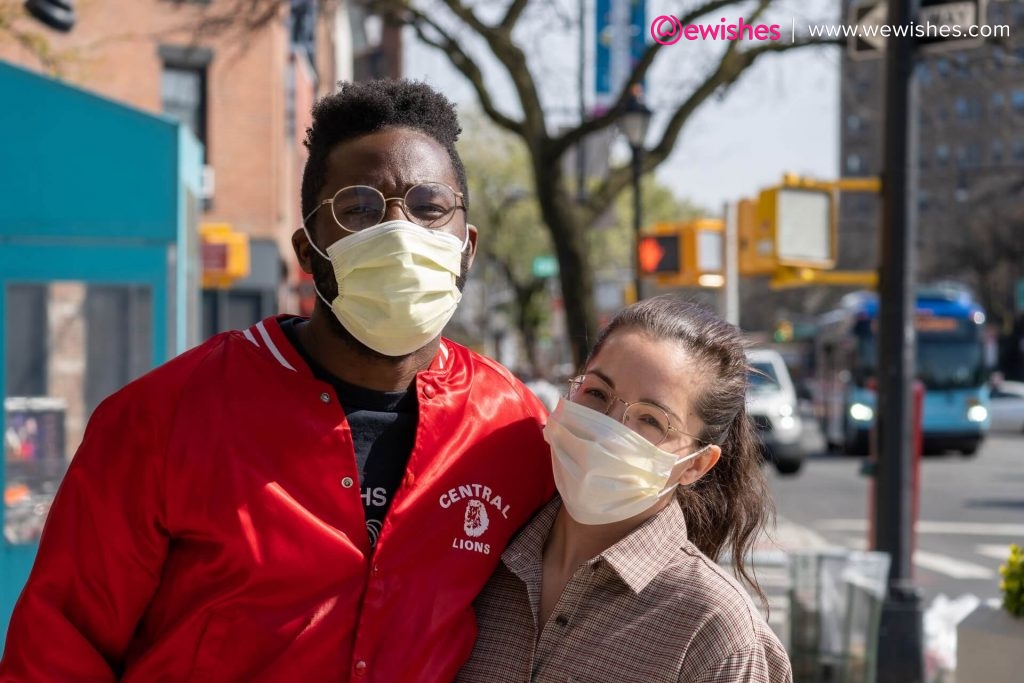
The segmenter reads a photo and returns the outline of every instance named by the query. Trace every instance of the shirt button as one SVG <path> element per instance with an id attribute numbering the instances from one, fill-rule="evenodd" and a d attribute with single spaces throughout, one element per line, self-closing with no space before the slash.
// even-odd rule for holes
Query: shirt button
<path id="1" fill-rule="evenodd" d="M 356 675 L 360 677 L 365 676 L 367 669 L 367 664 L 364 660 L 360 660 L 355 663 L 354 667 L 354 671 Z"/>
<path id="2" fill-rule="evenodd" d="M 350 488 L 354 485 L 354 480 L 350 477 L 346 476 L 341 481 L 341 485 L 345 488 Z"/>
<path id="3" fill-rule="evenodd" d="M 560 627 L 565 627 L 569 624 L 568 619 L 566 616 L 559 614 L 555 619 L 555 623 Z"/>
<path id="4" fill-rule="evenodd" d="M 320 400 L 324 403 L 329 403 L 330 401 L 330 396 L 327 392 L 323 392 L 320 396 Z"/>
<path id="5" fill-rule="evenodd" d="M 423 391 L 423 395 L 428 399 L 432 398 L 436 395 L 436 391 L 433 386 L 428 384 L 424 386 Z"/>

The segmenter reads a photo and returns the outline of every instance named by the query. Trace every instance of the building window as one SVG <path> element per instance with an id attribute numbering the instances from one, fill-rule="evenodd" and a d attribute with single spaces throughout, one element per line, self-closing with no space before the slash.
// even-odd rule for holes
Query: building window
<path id="1" fill-rule="evenodd" d="M 960 54 L 955 57 L 958 75 L 962 77 L 969 77 L 971 71 L 969 62 L 966 56 L 962 54 Z"/>
<path id="2" fill-rule="evenodd" d="M 990 155 L 991 163 L 996 164 L 1000 164 L 1003 160 L 1004 146 L 1002 140 L 995 139 L 991 141 L 990 150 Z"/>
<path id="3" fill-rule="evenodd" d="M 855 175 L 860 174 L 864 171 L 864 165 L 863 158 L 858 154 L 851 154 L 853 153 L 847 155 L 846 164 L 846 171 L 851 174 Z"/>
<path id="4" fill-rule="evenodd" d="M 1005 97 L 1003 93 L 998 91 L 991 94 L 991 108 L 993 113 L 1001 113 L 1005 105 Z"/>
<path id="5" fill-rule="evenodd" d="M 935 158 L 938 166 L 945 166 L 949 159 L 950 154 L 948 145 L 944 144 L 938 144 L 935 149 Z"/>
<path id="6" fill-rule="evenodd" d="M 954 107 L 958 118 L 963 119 L 967 119 L 970 117 L 969 106 L 965 97 L 957 97 L 955 100 Z"/>
<path id="7" fill-rule="evenodd" d="M 921 149 L 919 153 L 918 160 L 918 164 L 921 169 L 927 169 L 929 165 L 930 160 L 927 153 L 924 149 Z"/>
<path id="8" fill-rule="evenodd" d="M 162 112 L 189 128 L 204 147 L 208 147 L 207 124 L 207 70 L 212 57 L 212 51 L 207 48 L 192 47 L 160 46 L 159 51 L 164 65 L 161 80 Z"/>
<path id="9" fill-rule="evenodd" d="M 948 59 L 944 58 L 940 58 L 936 63 L 936 69 L 939 76 L 944 77 L 948 76 L 950 72 L 950 65 Z"/>
<path id="10" fill-rule="evenodd" d="M 1014 142 L 1013 149 L 1013 157 L 1015 161 L 1024 161 L 1024 138 L 1019 138 Z"/>
<path id="11" fill-rule="evenodd" d="M 921 85 L 926 86 L 931 83 L 931 74 L 928 62 L 921 61 L 916 68 L 916 73 L 918 80 Z"/>
<path id="12" fill-rule="evenodd" d="M 161 85 L 162 106 L 163 112 L 188 127 L 196 137 L 205 145 L 206 141 L 206 108 L 205 75 L 204 70 L 177 67 L 165 65 L 162 76 Z"/>
<path id="13" fill-rule="evenodd" d="M 1014 89 L 1011 94 L 1011 102 L 1015 110 L 1019 112 L 1024 112 L 1024 90 L 1018 89 Z"/>
<path id="14" fill-rule="evenodd" d="M 863 121 L 858 115 L 854 114 L 848 115 L 846 120 L 847 126 L 847 130 L 852 133 L 860 132 L 863 127 Z"/>

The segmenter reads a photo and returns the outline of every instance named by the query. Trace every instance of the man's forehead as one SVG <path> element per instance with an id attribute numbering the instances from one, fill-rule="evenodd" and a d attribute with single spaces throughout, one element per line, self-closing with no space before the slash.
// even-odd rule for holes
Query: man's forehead
<path id="1" fill-rule="evenodd" d="M 445 147 L 432 137 L 419 131 L 402 127 L 391 127 L 345 140 L 336 145 L 329 155 L 327 169 L 328 180 L 350 183 L 392 182 L 402 184 L 430 181 L 438 181 L 453 185 L 457 182 L 451 160 Z"/>

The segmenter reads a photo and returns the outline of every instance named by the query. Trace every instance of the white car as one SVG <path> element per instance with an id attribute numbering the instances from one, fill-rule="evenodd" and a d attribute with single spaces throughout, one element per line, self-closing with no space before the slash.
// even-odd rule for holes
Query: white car
<path id="1" fill-rule="evenodd" d="M 1024 433 L 1024 382 L 1010 381 L 1002 381 L 992 387 L 989 407 L 990 425 L 990 432 L 1017 433 Z"/>
<path id="2" fill-rule="evenodd" d="M 794 474 L 799 471 L 807 455 L 803 440 L 804 424 L 798 408 L 798 396 L 783 358 L 777 351 L 769 349 L 753 349 L 747 351 L 747 359 L 750 367 L 747 409 L 761 440 L 766 457 L 772 461 L 780 474 Z"/>

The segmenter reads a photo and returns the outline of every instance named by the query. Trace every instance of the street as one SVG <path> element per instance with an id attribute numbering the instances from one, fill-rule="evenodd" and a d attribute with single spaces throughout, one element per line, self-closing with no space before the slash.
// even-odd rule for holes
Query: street
<path id="1" fill-rule="evenodd" d="M 925 606 L 940 593 L 953 597 L 970 592 L 983 599 L 998 597 L 998 566 L 1007 559 L 1009 543 L 1024 543 L 1024 437 L 998 435 L 989 438 L 975 457 L 966 458 L 955 454 L 925 457 L 921 463 L 922 484 L 920 516 L 914 562 L 916 583 L 923 589 Z M 779 516 L 817 532 L 830 543 L 854 549 L 866 549 L 869 496 L 868 479 L 860 474 L 861 458 L 836 455 L 817 455 L 808 460 L 798 477 L 781 477 L 769 469 L 768 474 Z"/>

